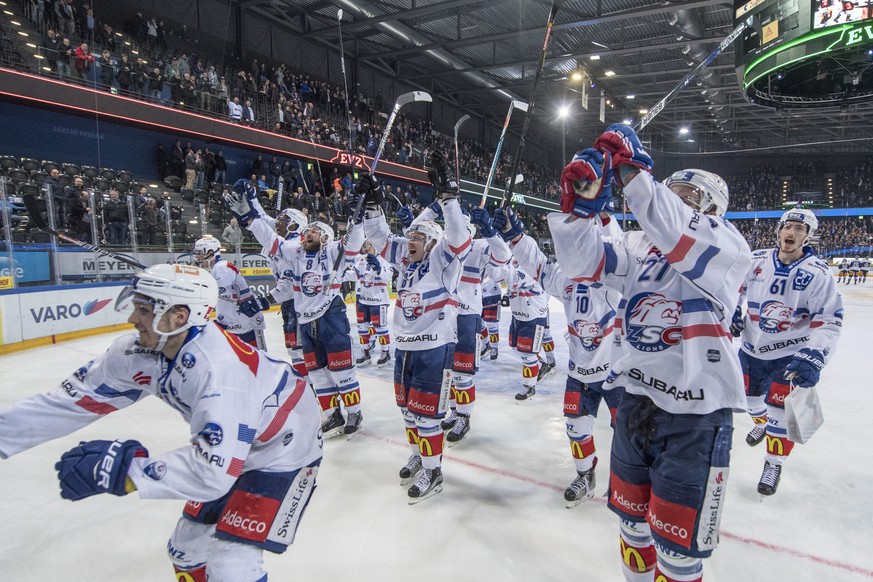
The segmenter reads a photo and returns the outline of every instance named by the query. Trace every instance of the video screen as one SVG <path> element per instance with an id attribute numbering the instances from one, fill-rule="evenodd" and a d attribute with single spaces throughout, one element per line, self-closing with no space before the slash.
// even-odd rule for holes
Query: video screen
<path id="1" fill-rule="evenodd" d="M 753 15 L 751 24 L 743 33 L 739 50 L 742 55 L 752 55 L 757 53 L 762 49 L 785 37 L 789 33 L 800 33 L 800 16 L 799 0 L 750 0 L 746 2 L 739 1 L 735 2 L 735 15 L 738 21 L 746 18 L 749 14 Z"/>
<path id="2" fill-rule="evenodd" d="M 814 0 L 815 11 L 813 18 L 813 29 L 820 29 L 842 24 L 866 20 L 871 19 L 871 4 L 873 4 L 873 0 Z"/>

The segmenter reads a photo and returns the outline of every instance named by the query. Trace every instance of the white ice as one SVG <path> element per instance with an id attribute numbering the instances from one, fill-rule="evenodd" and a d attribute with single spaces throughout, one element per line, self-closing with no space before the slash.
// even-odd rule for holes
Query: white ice
<path id="1" fill-rule="evenodd" d="M 400 415 L 394 403 L 390 369 L 359 369 L 363 396 L 364 426 L 354 440 L 327 440 L 318 487 L 292 547 L 282 556 L 266 554 L 271 581 L 552 581 L 621 581 L 617 521 L 600 495 L 574 509 L 565 509 L 561 493 L 575 475 L 562 419 L 563 373 L 548 379 L 538 389 L 535 402 L 516 406 L 513 395 L 519 387 L 520 359 L 504 345 L 496 362 L 485 361 L 477 378 L 477 405 L 468 439 L 444 453 L 444 492 L 412 507 L 396 474 L 409 454 Z M 764 447 L 749 448 L 743 440 L 752 423 L 745 414 L 736 414 L 730 478 L 719 548 L 705 563 L 705 581 L 863 581 L 873 579 L 873 528 L 867 511 L 873 489 L 869 421 L 873 405 L 873 392 L 869 388 L 870 329 L 873 324 L 873 281 L 866 287 L 842 287 L 845 303 L 845 326 L 837 353 L 823 374 L 819 389 L 827 421 L 809 444 L 796 447 L 787 463 L 777 495 L 762 500 L 755 490 L 763 464 Z M 53 466 L 62 453 L 84 439 L 137 438 L 155 453 L 187 444 L 187 427 L 174 411 L 154 398 L 101 420 L 78 433 L 46 444 L 0 463 L 0 580 L 17 582 L 74 581 L 171 581 L 174 577 L 164 547 L 182 508 L 183 501 L 140 501 L 135 494 L 120 498 L 102 494 L 73 504 L 61 499 Z M 103 335 L 0 357 L 0 409 L 31 393 L 48 390 L 74 369 L 103 351 L 114 335 Z M 596 422 L 598 492 L 606 493 L 611 432 L 605 409 Z M 552 301 L 552 324 L 560 367 L 566 371 L 565 321 L 559 303 Z M 279 315 L 270 315 L 267 339 L 273 353 L 283 352 Z M 508 315 L 504 309 L 500 339 L 507 339 Z"/>

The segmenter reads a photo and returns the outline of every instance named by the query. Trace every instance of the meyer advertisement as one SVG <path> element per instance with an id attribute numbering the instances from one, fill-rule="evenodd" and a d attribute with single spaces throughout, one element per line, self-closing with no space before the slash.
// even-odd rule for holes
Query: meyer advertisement
<path id="1" fill-rule="evenodd" d="M 131 278 L 138 269 L 122 261 L 87 251 L 71 251 L 60 253 L 59 260 L 62 280 L 94 280 L 99 275 L 114 279 Z M 221 256 L 235 265 L 244 277 L 263 277 L 271 275 L 269 262 L 258 253 L 248 253 L 239 255 L 225 253 Z M 192 253 L 180 253 L 117 253 L 127 258 L 148 265 L 163 263 L 176 263 L 191 264 Z"/>

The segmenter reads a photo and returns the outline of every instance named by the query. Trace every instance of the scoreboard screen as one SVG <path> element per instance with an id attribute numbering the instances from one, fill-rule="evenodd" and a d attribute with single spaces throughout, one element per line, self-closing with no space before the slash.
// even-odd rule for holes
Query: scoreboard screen
<path id="1" fill-rule="evenodd" d="M 809 12 L 800 8 L 808 8 L 810 0 L 735 0 L 735 18 L 738 22 L 752 15 L 752 23 L 743 33 L 738 45 L 737 50 L 745 63 L 771 47 L 809 31 Z"/>
<path id="2" fill-rule="evenodd" d="M 843 23 L 854 22 L 871 19 L 871 8 L 873 8 L 873 0 L 814 0 L 815 4 L 815 11 L 813 17 L 813 29 L 819 29 L 837 25 Z"/>

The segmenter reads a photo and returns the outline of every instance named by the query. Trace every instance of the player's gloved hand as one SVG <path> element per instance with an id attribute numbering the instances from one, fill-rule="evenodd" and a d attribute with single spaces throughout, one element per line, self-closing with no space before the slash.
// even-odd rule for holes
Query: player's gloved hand
<path id="1" fill-rule="evenodd" d="M 495 230 L 499 231 L 500 236 L 508 243 L 525 232 L 525 227 L 523 223 L 511 208 L 496 208 L 492 223 Z"/>
<path id="2" fill-rule="evenodd" d="M 614 208 L 612 189 L 613 173 L 608 160 L 597 149 L 589 148 L 575 154 L 573 159 L 564 169 L 561 176 L 561 210 L 566 213 L 570 213 L 583 218 L 590 218 L 603 211 L 612 212 Z"/>
<path id="3" fill-rule="evenodd" d="M 445 158 L 441 152 L 436 150 L 432 152 L 430 161 L 432 167 L 428 172 L 428 176 L 439 198 L 444 199 L 453 198 L 457 198 L 459 194 L 459 186 Z"/>
<path id="4" fill-rule="evenodd" d="M 401 226 L 402 228 L 406 228 L 411 225 L 414 218 L 412 208 L 409 206 L 401 206 L 396 213 L 397 218 L 400 220 Z"/>
<path id="5" fill-rule="evenodd" d="M 500 300 L 500 305 L 503 307 L 509 307 L 510 305 L 510 299 L 508 295 L 503 295 Z"/>
<path id="6" fill-rule="evenodd" d="M 740 337 L 745 326 L 744 321 L 743 313 L 741 307 L 738 305 L 732 317 L 732 321 L 730 325 L 730 332 L 732 336 L 736 338 Z"/>
<path id="7" fill-rule="evenodd" d="M 623 187 L 625 183 L 625 177 L 635 169 L 637 169 L 651 173 L 654 161 L 643 147 L 636 133 L 630 127 L 623 124 L 611 124 L 604 133 L 595 140 L 593 148 L 603 153 L 611 155 L 611 165 L 615 172 L 615 179 L 618 184 Z"/>
<path id="8" fill-rule="evenodd" d="M 818 383 L 820 376 L 820 372 L 824 365 L 824 358 L 821 352 L 817 350 L 809 348 L 803 348 L 796 353 L 786 367 L 785 374 L 785 379 L 792 381 L 795 386 L 806 388 L 814 386 Z"/>
<path id="9" fill-rule="evenodd" d="M 488 238 L 492 237 L 498 234 L 498 232 L 494 225 L 491 217 L 485 209 L 476 207 L 471 210 L 470 215 L 471 224 L 478 226 L 480 232 L 483 237 Z"/>
<path id="10" fill-rule="evenodd" d="M 241 226 L 248 226 L 250 221 L 259 217 L 258 211 L 253 206 L 249 198 L 250 192 L 254 192 L 254 188 L 249 180 L 240 179 L 234 185 L 233 189 L 223 195 L 225 205 L 228 210 L 237 220 Z M 255 192 L 254 199 L 258 198 Z"/>
<path id="11" fill-rule="evenodd" d="M 270 308 L 271 304 L 270 300 L 265 296 L 253 295 L 253 296 L 243 301 L 239 305 L 239 312 L 248 317 L 252 317 L 262 311 L 264 311 Z"/>
<path id="12" fill-rule="evenodd" d="M 427 208 L 432 211 L 435 215 L 435 219 L 443 219 L 443 211 L 441 206 L 438 201 L 435 201 L 429 204 Z"/>
<path id="13" fill-rule="evenodd" d="M 372 254 L 366 254 L 366 261 L 369 266 L 378 272 L 381 268 L 381 266 L 376 255 Z"/>
<path id="14" fill-rule="evenodd" d="M 73 501 L 82 499 L 100 493 L 109 493 L 122 496 L 135 490 L 135 485 L 127 478 L 128 468 L 135 457 L 148 457 L 148 450 L 136 440 L 117 441 L 96 440 L 86 442 L 80 442 L 78 446 L 66 452 L 55 465 L 60 483 L 62 497 Z"/>
<path id="15" fill-rule="evenodd" d="M 355 187 L 356 192 L 360 195 L 364 196 L 364 204 L 369 208 L 374 208 L 380 206 L 384 200 L 384 192 L 380 183 L 372 176 L 368 173 L 363 173 Z"/>

